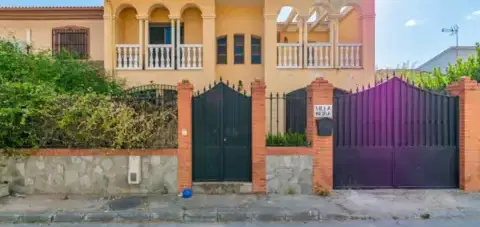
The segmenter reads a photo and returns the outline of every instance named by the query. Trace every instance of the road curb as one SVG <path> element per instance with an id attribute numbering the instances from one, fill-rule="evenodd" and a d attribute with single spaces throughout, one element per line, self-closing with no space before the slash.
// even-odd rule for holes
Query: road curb
<path id="1" fill-rule="evenodd" d="M 164 222 L 179 223 L 196 223 L 200 222 L 207 223 L 251 222 L 304 222 L 327 221 L 331 220 L 338 221 L 361 220 L 398 220 L 392 217 L 390 218 L 386 217 L 382 218 L 376 217 L 357 215 L 333 214 L 327 214 L 314 210 L 293 212 L 285 210 L 281 210 L 267 209 L 260 212 L 259 210 L 237 209 L 202 209 L 198 209 L 174 211 L 170 210 L 144 211 L 123 211 L 73 212 L 40 212 L 18 213 L 9 212 L 5 213 L 0 213 L 0 223 L 4 223 L 8 224 L 15 223 L 126 223 L 124 222 L 135 223 Z M 480 218 L 480 214 L 473 214 L 467 215 L 456 215 L 450 216 L 433 214 L 429 219 L 449 219 L 457 217 L 468 218 Z M 398 217 L 399 220 L 412 220 L 419 219 L 418 215 L 408 217 Z"/>

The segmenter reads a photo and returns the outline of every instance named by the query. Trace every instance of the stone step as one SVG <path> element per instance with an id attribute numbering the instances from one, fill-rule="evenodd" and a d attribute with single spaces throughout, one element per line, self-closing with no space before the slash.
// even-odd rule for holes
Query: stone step
<path id="1" fill-rule="evenodd" d="M 193 193 L 204 194 L 245 194 L 252 193 L 252 183 L 248 182 L 197 182 L 193 183 L 192 188 Z"/>

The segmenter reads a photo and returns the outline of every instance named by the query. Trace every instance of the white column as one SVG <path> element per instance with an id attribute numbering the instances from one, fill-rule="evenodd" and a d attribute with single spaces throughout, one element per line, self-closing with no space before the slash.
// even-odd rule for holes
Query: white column
<path id="1" fill-rule="evenodd" d="M 305 44 L 303 48 L 304 54 L 304 59 L 305 59 L 304 63 L 304 67 L 306 67 L 308 63 L 307 64 L 308 60 L 307 53 L 308 53 L 307 49 L 308 43 L 308 23 L 305 22 L 307 21 L 303 21 L 303 39 Z"/>
<path id="2" fill-rule="evenodd" d="M 171 37 L 172 43 L 171 54 L 170 67 L 174 68 L 175 66 L 175 59 L 176 53 L 175 55 L 176 50 L 175 33 L 175 18 L 170 18 L 171 20 Z"/>
<path id="3" fill-rule="evenodd" d="M 140 47 L 138 51 L 138 65 L 140 69 L 143 69 L 143 60 L 144 54 L 143 56 L 144 44 L 144 26 L 143 21 L 144 23 L 144 18 L 138 17 L 139 27 L 139 43 Z"/>
<path id="4" fill-rule="evenodd" d="M 299 42 L 301 45 L 299 49 L 299 50 L 298 59 L 299 57 L 298 65 L 299 67 L 303 67 L 303 47 L 308 44 L 304 41 L 303 36 L 303 25 L 304 21 L 303 17 L 298 16 L 300 17 L 296 18 L 298 19 L 298 23 L 297 25 L 299 29 Z"/>
<path id="5" fill-rule="evenodd" d="M 331 14 L 333 15 L 329 15 L 330 19 L 331 28 L 330 31 L 330 37 L 332 45 L 332 49 L 334 50 L 335 66 L 333 67 L 338 67 L 340 63 L 340 51 L 338 47 L 339 39 L 338 41 L 339 34 L 338 36 L 339 29 L 338 24 L 339 26 L 339 21 L 340 15 L 338 14 Z"/>
<path id="6" fill-rule="evenodd" d="M 336 48 L 334 45 L 334 30 L 335 30 L 334 26 L 335 26 L 333 21 L 331 19 L 329 22 L 329 42 L 331 46 L 329 53 L 326 54 L 329 54 L 330 60 L 329 65 L 330 63 L 330 67 L 333 67 L 334 65 L 334 61 L 335 57 L 333 55 L 333 51 L 337 49 Z"/>
<path id="7" fill-rule="evenodd" d="M 151 53 L 149 53 L 149 20 L 147 19 L 145 19 L 144 26 L 144 36 L 145 34 L 144 41 L 144 56 L 145 56 L 144 60 L 146 68 L 147 68 L 147 66 L 151 67 L 153 65 L 149 64 L 152 61 L 148 58 L 151 56 Z"/>
<path id="8" fill-rule="evenodd" d="M 177 21 L 177 38 L 176 36 L 177 44 L 179 45 L 176 49 L 177 53 L 177 69 L 180 68 L 180 46 L 181 46 L 180 43 L 180 39 L 181 23 L 180 18 L 178 18 Z M 183 55 L 182 57 L 184 57 Z"/>

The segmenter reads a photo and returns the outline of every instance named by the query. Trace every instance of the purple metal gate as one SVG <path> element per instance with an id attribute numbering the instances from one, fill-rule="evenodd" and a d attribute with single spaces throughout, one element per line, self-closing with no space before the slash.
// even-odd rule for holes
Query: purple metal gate
<path id="1" fill-rule="evenodd" d="M 336 124 L 334 139 L 334 188 L 458 188 L 458 98 L 423 90 L 396 77 L 393 78 L 366 90 L 353 94 L 334 97 L 334 117 Z"/>

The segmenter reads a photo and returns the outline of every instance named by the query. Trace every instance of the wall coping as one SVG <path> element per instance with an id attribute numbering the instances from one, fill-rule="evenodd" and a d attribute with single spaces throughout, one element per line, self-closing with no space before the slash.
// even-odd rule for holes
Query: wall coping
<path id="1" fill-rule="evenodd" d="M 314 154 L 314 149 L 311 147 L 266 147 L 267 152 L 265 153 L 268 155 L 286 155 L 284 156 L 291 155 L 304 155 L 313 156 Z"/>
<path id="2" fill-rule="evenodd" d="M 177 156 L 177 149 L 40 149 L 38 150 L 24 150 L 28 155 L 33 156 Z"/>
<path id="3" fill-rule="evenodd" d="M 81 19 L 92 20 L 103 20 L 103 7 L 99 6 L 100 7 L 0 7 L 0 20 L 77 20 Z"/>

